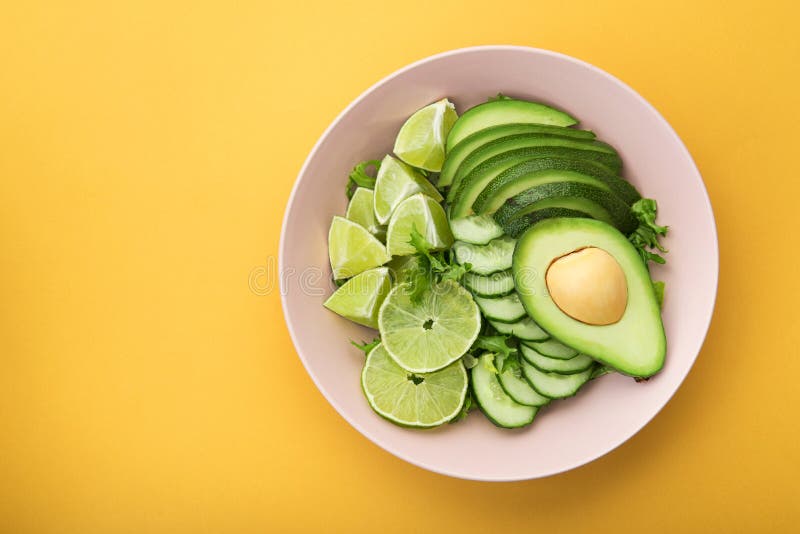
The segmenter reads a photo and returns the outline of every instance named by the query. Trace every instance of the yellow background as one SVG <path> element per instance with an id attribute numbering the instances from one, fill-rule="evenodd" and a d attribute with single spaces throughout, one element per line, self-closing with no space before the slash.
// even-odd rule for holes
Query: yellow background
<path id="1" fill-rule="evenodd" d="M 796 532 L 800 521 L 800 482 L 798 272 L 800 169 L 799 43 L 795 2 L 515 2 L 322 2 L 293 7 L 294 2 L 1 2 L 0 16 L 0 533 L 488 532 L 513 527 L 542 532 Z M 259 296 L 248 289 L 248 275 L 276 256 L 284 205 L 304 158 L 329 122 L 368 85 L 409 62 L 449 49 L 494 42 L 551 48 L 587 60 L 627 81 L 665 115 L 689 147 L 705 179 L 716 213 L 722 253 L 718 305 L 707 342 L 689 378 L 664 411 L 634 439 L 601 460 L 561 476 L 523 483 L 491 484 L 450 479 L 410 466 L 374 446 L 343 421 L 318 393 L 298 360 L 284 325 L 278 292 Z"/>

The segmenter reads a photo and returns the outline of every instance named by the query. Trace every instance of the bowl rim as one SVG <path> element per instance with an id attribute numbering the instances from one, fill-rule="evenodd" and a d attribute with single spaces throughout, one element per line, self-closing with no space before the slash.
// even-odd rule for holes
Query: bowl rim
<path id="1" fill-rule="evenodd" d="M 298 174 L 287 202 L 282 222 L 279 245 L 278 272 L 284 272 L 287 224 L 301 182 L 311 161 L 332 131 L 347 114 L 371 93 L 393 79 L 424 64 L 453 56 L 488 51 L 502 52 L 507 51 L 525 52 L 543 55 L 569 62 L 591 70 L 608 79 L 646 107 L 662 121 L 691 165 L 699 179 L 705 206 L 711 216 L 714 266 L 713 273 L 714 290 L 702 335 L 697 341 L 691 361 L 671 392 L 660 406 L 633 431 L 622 435 L 609 446 L 595 455 L 538 475 L 504 476 L 477 476 L 443 469 L 410 456 L 370 433 L 356 420 L 347 416 L 340 405 L 330 396 L 326 388 L 315 374 L 299 347 L 299 337 L 288 315 L 288 291 L 283 277 L 279 276 L 282 308 L 285 322 L 296 351 L 307 373 L 322 395 L 338 414 L 362 435 L 385 451 L 417 467 L 443 475 L 461 479 L 490 482 L 509 482 L 544 478 L 572 470 L 592 462 L 610 453 L 632 438 L 657 416 L 680 388 L 694 365 L 707 336 L 714 314 L 719 282 L 719 247 L 716 221 L 707 188 L 698 167 L 684 143 L 672 126 L 654 106 L 630 86 L 615 76 L 596 66 L 569 55 L 541 48 L 513 45 L 481 45 L 454 49 L 432 55 L 413 62 L 385 76 L 365 90 L 341 111 L 322 133 L 307 156 Z"/>

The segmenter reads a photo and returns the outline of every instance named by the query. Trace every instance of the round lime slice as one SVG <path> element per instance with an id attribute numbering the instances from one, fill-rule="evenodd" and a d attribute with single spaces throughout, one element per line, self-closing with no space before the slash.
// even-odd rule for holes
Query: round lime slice
<path id="1" fill-rule="evenodd" d="M 401 284 L 392 289 L 380 309 L 378 323 L 384 347 L 397 364 L 410 372 L 431 372 L 444 368 L 465 354 L 477 337 L 481 327 L 480 312 L 471 295 L 456 282 L 447 280 L 425 289 L 418 302 L 412 301 L 409 284 Z"/>
<path id="2" fill-rule="evenodd" d="M 376 413 L 394 423 L 402 426 L 427 428 L 441 425 L 455 418 L 460 412 L 466 397 L 468 382 L 467 374 L 461 361 L 457 361 L 438 371 L 429 373 L 410 373 L 399 366 L 388 354 L 382 344 L 378 344 L 368 355 L 361 376 L 362 388 L 369 404 Z"/>
<path id="3" fill-rule="evenodd" d="M 364 271 L 385 264 L 390 258 L 383 244 L 364 227 L 342 217 L 334 216 L 330 227 L 328 240 L 329 256 L 334 278 L 339 279 L 352 277 Z"/>
<path id="4" fill-rule="evenodd" d="M 352 321 L 374 329 L 378 329 L 378 312 L 383 301 L 391 288 L 391 279 L 388 267 L 381 267 L 362 272 L 349 280 L 328 298 L 323 305 L 330 310 Z"/>
<path id="5" fill-rule="evenodd" d="M 414 254 L 418 251 L 410 244 L 412 230 L 416 229 L 435 250 L 447 249 L 453 244 L 454 240 L 444 209 L 436 200 L 422 193 L 418 193 L 402 202 L 397 208 L 389 223 L 386 241 L 388 254 L 398 256 Z"/>
<path id="6" fill-rule="evenodd" d="M 394 153 L 405 162 L 415 167 L 435 172 L 439 172 L 442 168 L 445 156 L 445 142 L 452 126 L 458 118 L 453 104 L 446 99 L 442 99 L 415 112 L 403 125 L 396 139 Z"/>
<path id="7" fill-rule="evenodd" d="M 403 162 L 388 155 L 383 160 L 377 175 L 374 193 L 374 213 L 379 224 L 386 224 L 394 211 L 402 201 L 417 193 L 424 193 L 438 201 L 444 199 L 436 188 L 423 176 Z"/>
<path id="8" fill-rule="evenodd" d="M 348 205 L 346 213 L 346 218 L 362 226 L 381 240 L 385 239 L 386 230 L 385 226 L 379 225 L 374 213 L 374 194 L 373 190 L 359 186 L 355 191 Z"/>

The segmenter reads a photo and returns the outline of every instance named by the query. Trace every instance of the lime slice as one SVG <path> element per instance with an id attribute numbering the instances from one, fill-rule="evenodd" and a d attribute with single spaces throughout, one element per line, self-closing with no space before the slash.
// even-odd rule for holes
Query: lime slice
<path id="1" fill-rule="evenodd" d="M 330 310 L 356 323 L 372 328 L 377 329 L 379 325 L 377 321 L 379 308 L 391 288 L 391 279 L 388 266 L 365 271 L 351 278 L 327 299 L 323 305 Z"/>
<path id="2" fill-rule="evenodd" d="M 431 171 L 438 172 L 442 169 L 445 156 L 445 142 L 452 126 L 458 118 L 453 104 L 446 99 L 442 99 L 415 112 L 403 125 L 397 137 L 394 148 L 394 153 L 405 162 L 415 167 Z"/>
<path id="3" fill-rule="evenodd" d="M 441 370 L 430 373 L 412 374 L 398 366 L 388 354 L 382 344 L 378 344 L 368 355 L 361 377 L 361 384 L 368 402 L 374 411 L 391 422 L 402 426 L 427 428 L 437 426 L 454 419 L 460 412 L 466 397 L 468 382 L 467 374 L 462 363 L 457 361 Z"/>
<path id="4" fill-rule="evenodd" d="M 447 280 L 432 286 L 422 294 L 419 303 L 412 302 L 408 283 L 395 286 L 384 301 L 379 313 L 379 328 L 384 346 L 391 357 L 402 367 L 410 372 L 430 372 L 442 369 L 465 354 L 477 337 L 481 326 L 480 312 L 471 295 L 456 282 Z"/>
<path id="5" fill-rule="evenodd" d="M 330 262 L 335 279 L 348 278 L 364 271 L 385 264 L 390 258 L 383 244 L 363 227 L 342 217 L 334 216 L 329 232 L 328 242 Z"/>
<path id="6" fill-rule="evenodd" d="M 373 190 L 362 187 L 358 187 L 355 191 L 348 205 L 346 213 L 346 218 L 362 226 L 381 240 L 385 239 L 386 228 L 378 224 L 374 212 L 374 194 Z"/>
<path id="7" fill-rule="evenodd" d="M 440 202 L 443 198 L 436 188 L 424 177 L 406 164 L 388 155 L 383 160 L 377 175 L 374 194 L 374 212 L 379 224 L 387 224 L 393 212 L 402 201 L 415 194 L 422 192 Z"/>
<path id="8" fill-rule="evenodd" d="M 413 254 L 417 252 L 410 242 L 412 229 L 416 229 L 432 246 L 434 250 L 448 249 L 454 241 L 444 210 L 438 202 L 429 196 L 419 193 L 403 201 L 395 211 L 389 223 L 387 234 L 387 251 L 390 255 L 399 256 Z"/>

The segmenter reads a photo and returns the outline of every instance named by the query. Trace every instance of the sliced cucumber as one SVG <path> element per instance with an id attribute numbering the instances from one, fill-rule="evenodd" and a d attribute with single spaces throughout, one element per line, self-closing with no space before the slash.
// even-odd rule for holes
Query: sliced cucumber
<path id="1" fill-rule="evenodd" d="M 498 322 L 507 323 L 515 323 L 523 319 L 527 314 L 520 301 L 517 293 L 512 293 L 506 296 L 495 298 L 486 298 L 474 296 L 474 299 L 483 314 L 487 319 Z"/>
<path id="2" fill-rule="evenodd" d="M 459 241 L 454 244 L 452 249 L 455 253 L 456 261 L 460 264 L 470 263 L 472 267 L 471 271 L 476 274 L 487 275 L 498 272 L 507 270 L 511 268 L 514 248 L 515 244 L 515 240 L 504 236 L 500 238 L 492 240 L 486 245 L 476 245 Z"/>
<path id="3" fill-rule="evenodd" d="M 488 243 L 492 240 L 503 236 L 503 229 L 496 223 L 492 217 L 486 216 L 469 216 L 450 220 L 450 227 L 455 239 L 461 241 L 472 244 L 483 245 Z"/>
<path id="4" fill-rule="evenodd" d="M 570 126 L 576 124 L 577 120 L 563 112 L 542 104 L 507 98 L 503 98 L 475 106 L 463 113 L 450 130 L 446 142 L 446 151 L 450 152 L 461 141 L 475 132 L 486 128 L 503 124 L 520 123 L 530 123 L 561 126 Z"/>
<path id="5" fill-rule="evenodd" d="M 543 355 L 553 358 L 565 360 L 572 358 L 578 355 L 578 351 L 572 348 L 567 346 L 552 338 L 543 342 L 529 341 L 523 343 Z"/>
<path id="6" fill-rule="evenodd" d="M 483 354 L 477 364 L 471 370 L 473 395 L 479 407 L 491 422 L 498 426 L 506 428 L 516 428 L 531 424 L 539 408 L 520 404 L 511 398 L 502 387 L 496 374 L 489 369 L 489 364 L 486 360 L 494 356 L 490 354 Z"/>
<path id="7" fill-rule="evenodd" d="M 572 374 L 547 373 L 541 371 L 523 359 L 521 362 L 522 372 L 524 376 L 535 390 L 542 395 L 554 399 L 560 399 L 570 397 L 576 394 L 579 389 L 590 379 L 593 369 L 592 367 L 580 373 Z"/>
<path id="8" fill-rule="evenodd" d="M 501 334 L 508 335 L 512 335 L 522 340 L 531 341 L 544 341 L 549 339 L 549 334 L 540 327 L 529 317 L 525 317 L 520 321 L 513 323 L 504 323 L 496 321 L 489 321 L 492 326 Z"/>
<path id="9" fill-rule="evenodd" d="M 522 357 L 539 370 L 550 373 L 573 374 L 582 372 L 592 367 L 594 360 L 587 355 L 579 354 L 567 360 L 549 357 L 543 355 L 530 347 L 525 345 L 521 345 L 521 349 Z"/>
<path id="10" fill-rule="evenodd" d="M 501 373 L 498 374 L 498 379 L 501 386 L 506 393 L 515 401 L 523 405 L 539 407 L 546 405 L 550 400 L 550 398 L 543 396 L 534 390 L 522 374 L 521 366 L 514 366 Z"/>
<path id="11" fill-rule="evenodd" d="M 465 286 L 475 295 L 487 298 L 494 298 L 506 296 L 514 291 L 514 280 L 511 271 L 503 271 L 489 275 L 480 275 L 469 272 L 465 273 L 462 280 Z"/>
<path id="12" fill-rule="evenodd" d="M 495 126 L 482 129 L 466 137 L 456 144 L 448 153 L 439 177 L 437 184 L 440 188 L 451 185 L 453 177 L 461 163 L 471 152 L 490 141 L 507 136 L 528 133 L 540 133 L 551 134 L 581 139 L 593 139 L 597 136 L 590 131 L 575 129 L 559 126 L 554 126 L 538 124 L 514 123 Z"/>

